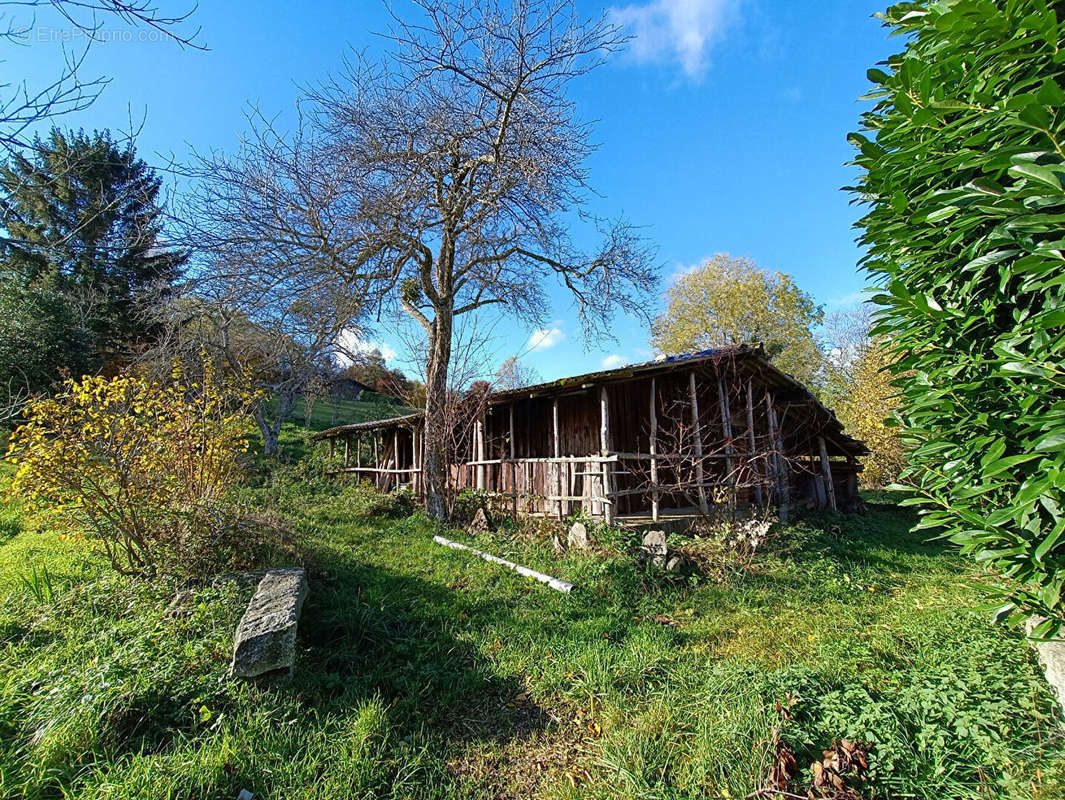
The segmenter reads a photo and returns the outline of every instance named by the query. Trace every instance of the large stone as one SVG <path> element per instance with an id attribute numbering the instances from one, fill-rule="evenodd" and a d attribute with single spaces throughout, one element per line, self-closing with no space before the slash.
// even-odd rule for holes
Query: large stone
<path id="1" fill-rule="evenodd" d="M 1031 641 L 1037 652 L 1038 658 L 1044 669 L 1046 678 L 1064 711 L 1065 709 L 1065 641 L 1058 639 L 1043 641 Z M 1027 630 L 1029 634 L 1044 619 L 1040 617 L 1033 617 L 1027 621 Z"/>
<path id="2" fill-rule="evenodd" d="M 237 628 L 230 674 L 237 677 L 250 678 L 271 674 L 277 674 L 291 677 L 294 663 L 297 626 L 302 606 L 308 592 L 306 573 L 301 567 L 268 570 L 261 580 Z"/>
<path id="3" fill-rule="evenodd" d="M 570 527 L 567 537 L 567 546 L 571 548 L 582 549 L 589 549 L 590 542 L 586 526 L 582 522 L 577 521 Z"/>
<path id="4" fill-rule="evenodd" d="M 671 555 L 665 565 L 665 569 L 669 572 L 676 573 L 680 573 L 684 572 L 687 565 L 686 561 L 682 556 L 676 555 Z"/>
<path id="5" fill-rule="evenodd" d="M 652 561 L 656 566 L 663 567 L 666 565 L 668 556 L 668 548 L 666 542 L 667 535 L 665 531 L 661 530 L 652 530 L 646 532 L 643 538 L 641 549 L 644 556 Z"/>
<path id="6" fill-rule="evenodd" d="M 493 530 L 490 520 L 484 508 L 478 508 L 476 512 L 467 527 L 467 532 L 471 534 L 476 534 L 489 532 Z"/>

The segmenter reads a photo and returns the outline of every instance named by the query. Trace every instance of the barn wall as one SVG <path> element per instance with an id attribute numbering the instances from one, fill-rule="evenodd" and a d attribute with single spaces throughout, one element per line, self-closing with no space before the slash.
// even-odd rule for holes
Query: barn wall
<path id="1" fill-rule="evenodd" d="M 602 384 L 576 390 L 568 386 L 557 396 L 524 397 L 490 406 L 483 419 L 484 459 L 500 463 L 476 464 L 475 433 L 460 444 L 457 462 L 449 469 L 457 489 L 477 487 L 478 472 L 483 473 L 485 490 L 518 498 L 519 511 L 564 516 L 580 508 L 593 515 L 604 514 L 603 492 L 615 493 L 615 514 L 649 513 L 652 503 L 649 468 L 652 386 L 657 417 L 657 464 L 659 507 L 662 512 L 730 497 L 739 503 L 778 502 L 782 499 L 777 470 L 784 468 L 792 501 L 823 505 L 827 496 L 819 447 L 824 438 L 838 505 L 842 508 L 855 504 L 857 464 L 847 450 L 831 437 L 833 421 L 827 412 L 793 387 L 768 384 L 756 362 L 725 359 L 719 364 L 704 359 L 687 369 L 668 369 L 653 376 L 645 374 L 604 384 L 608 410 L 608 449 L 611 459 L 604 477 L 600 440 Z M 393 453 L 394 427 L 381 429 L 381 468 L 406 470 L 415 464 L 414 437 L 410 427 L 399 427 L 399 452 Z M 772 454 L 777 448 L 770 434 L 769 404 L 773 405 L 787 464 L 782 466 Z M 386 489 L 411 482 L 410 475 L 380 474 L 376 485 Z M 547 460 L 555 457 L 554 410 L 558 406 L 558 457 L 595 460 L 560 463 Z M 702 436 L 701 485 L 693 457 L 696 431 Z M 692 416 L 691 377 L 694 370 L 698 420 Z M 718 381 L 724 377 L 724 409 Z"/>

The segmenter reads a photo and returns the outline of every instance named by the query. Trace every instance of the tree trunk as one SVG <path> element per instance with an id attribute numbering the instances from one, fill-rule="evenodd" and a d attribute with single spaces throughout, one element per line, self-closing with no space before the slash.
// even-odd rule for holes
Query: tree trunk
<path id="1" fill-rule="evenodd" d="M 431 326 L 428 352 L 424 442 L 425 450 L 424 471 L 426 512 L 432 520 L 447 521 L 447 496 L 448 467 L 446 461 L 446 445 L 448 438 L 448 372 L 451 354 L 452 320 L 451 310 L 437 310 L 437 315 Z"/>
<path id="2" fill-rule="evenodd" d="M 266 401 L 256 404 L 253 415 L 259 427 L 263 439 L 264 453 L 265 457 L 276 457 L 278 452 L 279 431 L 291 412 L 295 401 L 295 392 L 279 390 L 277 394 L 277 412 L 272 418 L 269 414 Z"/>

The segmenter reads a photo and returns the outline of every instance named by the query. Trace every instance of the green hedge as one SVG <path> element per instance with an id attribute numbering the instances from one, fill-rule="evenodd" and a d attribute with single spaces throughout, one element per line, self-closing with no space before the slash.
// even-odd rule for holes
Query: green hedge
<path id="1" fill-rule="evenodd" d="M 869 73 L 876 107 L 862 116 L 862 133 L 851 134 L 861 174 L 854 192 L 870 208 L 861 222 L 867 267 L 882 290 L 874 299 L 882 308 L 876 332 L 889 335 L 900 358 L 895 369 L 913 376 L 899 383 L 903 398 L 902 422 L 907 442 L 915 447 L 904 481 L 923 508 L 922 528 L 941 529 L 967 553 L 1002 572 L 1008 601 L 998 616 L 1019 618 L 1035 613 L 1051 618 L 1039 631 L 1047 634 L 1061 623 L 1065 554 L 1065 323 L 1063 246 L 1065 242 L 1065 28 L 1054 6 L 1040 0 L 943 0 L 895 5 L 884 14 L 885 24 L 908 38 L 904 51 Z"/>

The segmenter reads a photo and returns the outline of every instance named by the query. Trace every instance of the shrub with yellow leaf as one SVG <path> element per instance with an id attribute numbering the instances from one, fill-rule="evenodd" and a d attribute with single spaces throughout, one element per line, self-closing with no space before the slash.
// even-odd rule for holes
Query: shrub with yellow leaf
<path id="1" fill-rule="evenodd" d="M 25 410 L 26 421 L 11 437 L 8 459 L 18 465 L 10 489 L 33 512 L 77 538 L 99 541 L 114 567 L 122 573 L 150 577 L 161 571 L 186 574 L 202 561 L 202 550 L 216 532 L 234 523 L 223 499 L 238 478 L 250 428 L 244 400 L 217 383 L 208 363 L 201 382 L 185 383 L 177 366 L 173 381 L 165 385 L 130 373 L 112 378 L 93 376 L 67 381 L 59 395 L 34 399 Z"/>
<path id="2" fill-rule="evenodd" d="M 862 488 L 881 488 L 895 482 L 906 464 L 906 449 L 900 436 L 899 428 L 893 425 L 893 418 L 899 406 L 898 389 L 892 385 L 893 377 L 889 370 L 891 357 L 884 342 L 874 340 L 864 346 L 849 370 L 848 385 L 837 407 L 838 415 L 848 432 L 865 443 L 871 453 L 862 460 L 863 468 L 860 477 Z"/>

